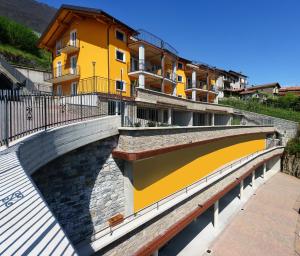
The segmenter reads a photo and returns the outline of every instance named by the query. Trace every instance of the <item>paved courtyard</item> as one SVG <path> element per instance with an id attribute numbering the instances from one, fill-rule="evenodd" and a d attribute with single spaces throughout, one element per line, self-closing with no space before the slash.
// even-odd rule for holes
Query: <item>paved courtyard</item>
<path id="1" fill-rule="evenodd" d="M 260 187 L 243 208 L 235 217 L 225 229 L 217 238 L 210 247 L 211 253 L 206 253 L 206 255 L 223 256 L 253 256 L 261 255 L 266 256 L 281 256 L 296 255 L 295 248 L 300 247 L 300 240 L 295 239 L 297 234 L 299 234 L 299 229 L 300 215 L 297 213 L 300 206 L 300 180 L 282 173 L 278 173 Z"/>

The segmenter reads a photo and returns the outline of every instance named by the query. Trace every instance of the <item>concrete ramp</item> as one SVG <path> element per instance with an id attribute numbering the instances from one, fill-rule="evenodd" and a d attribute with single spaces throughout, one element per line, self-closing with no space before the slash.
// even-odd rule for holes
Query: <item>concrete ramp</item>
<path id="1" fill-rule="evenodd" d="M 83 122 L 41 132 L 24 139 L 11 148 L 0 152 L 0 255 L 77 255 L 75 249 L 49 208 L 43 197 L 32 180 L 30 175 L 40 167 L 46 164 L 50 161 L 72 150 L 101 139 L 118 134 L 118 128 L 120 125 L 120 117 L 116 116 L 111 116 Z"/>
<path id="2" fill-rule="evenodd" d="M 0 176 L 0 198 L 1 202 L 0 209 L 0 235 L 1 239 L 0 250 L 0 255 L 65 255 L 76 255 L 76 252 L 57 221 L 43 199 L 42 196 L 26 172 L 22 168 L 17 156 L 16 151 L 0 156 L 0 167 L 1 171 Z"/>

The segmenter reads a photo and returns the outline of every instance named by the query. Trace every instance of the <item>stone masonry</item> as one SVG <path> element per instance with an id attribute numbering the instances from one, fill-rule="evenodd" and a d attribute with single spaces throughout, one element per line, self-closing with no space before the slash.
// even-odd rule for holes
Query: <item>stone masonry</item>
<path id="1" fill-rule="evenodd" d="M 297 122 L 295 122 L 283 119 L 273 117 L 255 113 L 241 110 L 235 110 L 235 114 L 237 114 L 242 115 L 242 119 L 241 123 L 244 125 L 270 125 L 274 126 L 281 136 L 283 145 L 286 145 L 289 139 L 293 138 L 296 136 L 299 125 Z"/>
<path id="2" fill-rule="evenodd" d="M 212 184 L 208 187 L 192 196 L 188 199 L 170 209 L 159 216 L 153 219 L 141 227 L 133 231 L 117 241 L 96 253 L 95 255 L 103 255 L 108 256 L 112 255 L 116 256 L 123 255 L 135 255 L 135 252 L 140 248 L 144 246 L 158 236 L 164 234 L 165 231 L 182 218 L 183 218 L 193 210 L 221 191 L 228 185 L 244 174 L 254 166 L 264 160 L 283 152 L 283 148 L 277 148 L 245 164 L 240 168 Z M 277 155 L 276 160 L 280 159 Z"/>
<path id="3" fill-rule="evenodd" d="M 34 180 L 57 219 L 69 237 L 71 241 L 75 244 L 83 240 L 89 240 L 92 234 L 100 230 L 107 225 L 107 220 L 118 213 L 124 214 L 124 206 L 125 202 L 124 195 L 124 183 L 120 165 L 122 164 L 112 158 L 111 152 L 117 145 L 118 139 L 116 135 L 112 137 L 98 141 L 72 151 L 54 160 L 33 174 Z"/>
<path id="4" fill-rule="evenodd" d="M 263 126 L 216 126 L 212 127 L 174 127 L 162 128 L 158 127 L 152 128 L 120 128 L 119 131 L 120 135 L 117 150 L 127 152 L 136 152 L 145 151 L 151 149 L 151 150 L 183 144 L 198 142 L 210 139 L 222 138 L 235 135 L 245 135 L 253 133 L 266 133 L 273 134 L 275 130 L 273 127 Z"/>

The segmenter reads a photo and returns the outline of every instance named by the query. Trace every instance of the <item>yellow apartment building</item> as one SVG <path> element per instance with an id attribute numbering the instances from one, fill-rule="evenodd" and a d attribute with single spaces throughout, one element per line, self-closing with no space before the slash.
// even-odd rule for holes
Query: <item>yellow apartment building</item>
<path id="1" fill-rule="evenodd" d="M 44 79 L 53 83 L 54 94 L 62 94 L 66 95 L 71 94 L 95 92 L 110 93 L 122 93 L 123 96 L 129 96 L 130 92 L 130 80 L 128 74 L 128 63 L 130 63 L 129 38 L 136 31 L 102 11 L 93 9 L 70 6 L 62 6 L 44 33 L 39 42 L 39 47 L 47 49 L 52 53 L 53 58 L 52 75 Z"/>
<path id="2" fill-rule="evenodd" d="M 135 87 L 156 91 L 195 101 L 215 102 L 217 94 L 214 87 L 215 82 L 219 74 L 215 69 L 203 64 L 198 64 L 180 57 L 174 47 L 152 34 L 143 30 L 137 31 L 101 10 L 67 5 L 63 5 L 58 11 L 39 41 L 39 47 L 49 50 L 52 54 L 53 59 L 52 72 L 50 76 L 45 77 L 46 81 L 53 83 L 53 92 L 57 95 L 73 95 L 90 92 L 117 94 L 126 97 L 133 96 Z"/>

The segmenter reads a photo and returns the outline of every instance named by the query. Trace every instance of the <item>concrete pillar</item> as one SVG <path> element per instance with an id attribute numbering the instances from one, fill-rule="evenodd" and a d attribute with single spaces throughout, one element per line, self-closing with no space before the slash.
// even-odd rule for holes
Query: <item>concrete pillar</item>
<path id="1" fill-rule="evenodd" d="M 231 114 L 228 119 L 227 126 L 231 126 L 233 117 L 232 116 Z"/>
<path id="2" fill-rule="evenodd" d="M 214 228 L 217 228 L 218 226 L 219 208 L 219 200 L 217 200 L 214 204 L 214 217 L 213 222 Z"/>
<path id="3" fill-rule="evenodd" d="M 120 105 L 119 107 L 119 101 L 115 101 L 115 115 L 119 115 L 120 113 L 119 114 L 120 111 L 120 107 L 119 109 Z"/>
<path id="4" fill-rule="evenodd" d="M 188 112 L 189 116 L 189 121 L 188 126 L 193 126 L 193 112 Z"/>
<path id="5" fill-rule="evenodd" d="M 209 126 L 210 124 L 210 119 L 209 121 L 210 117 L 210 113 L 206 113 L 204 114 L 205 116 L 205 126 Z"/>
<path id="6" fill-rule="evenodd" d="M 170 107 L 168 110 L 168 124 L 171 125 L 172 125 L 172 110 Z"/>
<path id="7" fill-rule="evenodd" d="M 208 74 L 207 75 L 207 89 L 209 92 L 210 88 L 210 78 Z M 209 102 L 209 93 L 207 93 L 206 96 L 206 101 Z"/>
<path id="8" fill-rule="evenodd" d="M 215 114 L 213 113 L 211 113 L 211 126 L 214 126 L 215 124 Z"/>
<path id="9" fill-rule="evenodd" d="M 241 180 L 240 185 L 240 199 L 241 201 L 243 197 L 243 193 L 244 191 L 243 192 L 244 188 L 244 180 Z"/>
<path id="10" fill-rule="evenodd" d="M 140 71 L 145 69 L 145 49 L 143 44 L 140 44 L 139 47 L 139 69 Z M 141 88 L 145 88 L 145 78 L 144 74 L 139 74 L 139 87 Z"/>
<path id="11" fill-rule="evenodd" d="M 253 189 L 255 185 L 255 171 L 253 171 L 252 174 L 252 178 L 251 185 Z"/>
<path id="12" fill-rule="evenodd" d="M 194 69 L 192 72 L 192 100 L 195 101 L 196 101 L 196 72 Z"/>
<path id="13" fill-rule="evenodd" d="M 125 205 L 125 216 L 128 216 L 134 213 L 134 207 L 133 194 L 134 190 L 133 183 L 133 170 L 132 163 L 130 162 L 125 161 L 124 168 L 124 187 Z"/>
<path id="14" fill-rule="evenodd" d="M 264 163 L 263 166 L 263 178 L 265 181 L 266 175 L 267 163 Z"/>
<path id="15" fill-rule="evenodd" d="M 159 109 L 158 112 L 158 122 L 163 123 L 164 110 L 163 109 Z"/>
<path id="16" fill-rule="evenodd" d="M 157 250 L 153 252 L 151 256 L 158 256 L 159 254 L 159 250 Z"/>
<path id="17" fill-rule="evenodd" d="M 165 73 L 165 57 L 164 53 L 161 57 L 161 73 L 162 77 L 165 78 L 166 74 Z M 161 90 L 164 94 L 165 91 L 164 84 L 164 79 L 163 79 L 162 78 L 161 86 Z"/>

